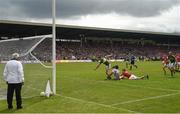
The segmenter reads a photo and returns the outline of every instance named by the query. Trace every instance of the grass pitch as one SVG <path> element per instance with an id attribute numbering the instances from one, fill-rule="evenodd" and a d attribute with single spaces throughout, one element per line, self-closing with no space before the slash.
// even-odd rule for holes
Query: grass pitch
<path id="1" fill-rule="evenodd" d="M 14 110 L 7 110 L 6 100 L 0 100 L 0 113 L 22 113 L 30 113 L 41 112 L 47 113 L 51 112 L 58 113 L 71 113 L 75 112 L 82 113 L 180 113 L 180 88 L 179 84 L 180 80 L 180 73 L 176 73 L 174 77 L 171 77 L 168 71 L 166 76 L 163 74 L 161 62 L 138 62 L 138 69 L 134 68 L 131 72 L 138 76 L 149 74 L 150 78 L 149 80 L 123 80 L 117 81 L 111 80 L 109 81 L 105 80 L 105 73 L 103 64 L 97 71 L 92 70 L 96 67 L 96 63 L 65 63 L 57 64 L 57 95 L 50 98 L 49 99 L 39 96 L 40 92 L 44 90 L 46 83 L 47 79 L 51 76 L 51 69 L 46 69 L 37 64 L 28 64 L 24 65 L 25 75 L 25 84 L 22 91 L 23 95 L 23 110 L 15 110 L 15 100 L 14 103 Z M 6 86 L 4 82 L 0 79 L 0 86 L 1 92 Z M 120 67 L 120 69 L 125 68 L 125 63 L 112 63 L 113 65 L 118 64 Z M 4 67 L 1 63 L 0 68 L 1 75 Z"/>

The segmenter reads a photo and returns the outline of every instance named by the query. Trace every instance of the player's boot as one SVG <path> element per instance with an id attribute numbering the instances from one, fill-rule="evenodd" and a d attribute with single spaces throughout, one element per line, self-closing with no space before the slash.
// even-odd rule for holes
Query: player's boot
<path id="1" fill-rule="evenodd" d="M 146 75 L 146 78 L 149 79 L 149 75 Z"/>
<path id="2" fill-rule="evenodd" d="M 136 68 L 139 68 L 137 67 L 139 66 L 135 65 Z"/>
<path id="3" fill-rule="evenodd" d="M 107 76 L 107 80 L 111 80 L 111 77 L 109 76 Z"/>

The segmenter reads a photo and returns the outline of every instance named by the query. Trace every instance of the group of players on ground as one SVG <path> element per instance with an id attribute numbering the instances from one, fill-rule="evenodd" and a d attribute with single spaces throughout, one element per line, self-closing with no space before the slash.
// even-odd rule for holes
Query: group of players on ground
<path id="1" fill-rule="evenodd" d="M 119 71 L 119 67 L 120 66 L 116 65 L 112 67 L 111 66 L 110 61 L 109 63 L 108 58 L 112 56 L 113 55 L 108 55 L 102 58 L 100 57 L 97 59 L 98 63 L 95 69 L 96 70 L 101 66 L 99 65 L 103 64 L 105 65 L 107 80 L 111 80 L 112 79 L 112 75 L 114 75 L 114 80 L 119 80 L 123 79 L 136 80 L 145 79 L 149 79 L 149 75 L 147 74 L 143 76 L 137 76 L 131 73 L 126 69 L 122 69 L 122 72 Z M 165 76 L 166 74 L 166 69 L 170 69 L 169 70 L 171 74 L 172 77 L 178 70 L 179 72 L 180 64 L 180 55 L 176 55 L 176 56 L 171 53 L 173 52 L 169 52 L 167 56 L 163 56 L 162 58 L 163 60 L 162 64 L 163 62 L 163 69 Z M 136 60 L 136 57 L 133 55 L 132 55 L 125 60 L 126 64 L 126 67 L 127 69 L 129 65 L 129 70 L 132 70 L 132 67 L 138 68 L 139 67 L 135 64 Z"/>
<path id="2" fill-rule="evenodd" d="M 108 55 L 108 56 L 103 57 L 105 58 L 98 58 L 98 64 L 95 69 L 96 70 L 101 66 L 99 65 L 104 64 L 106 69 L 106 72 L 107 80 L 111 80 L 112 79 L 112 75 L 114 75 L 114 79 L 116 80 L 127 79 L 133 80 L 146 79 L 144 78 L 149 79 L 149 76 L 148 75 L 139 77 L 134 75 L 135 74 L 131 74 L 128 70 L 124 69 L 122 69 L 122 73 L 120 73 L 119 68 L 119 67 L 120 66 L 116 65 L 111 68 L 111 65 L 109 61 L 108 62 L 108 58 L 112 55 Z M 135 63 L 136 59 L 135 56 L 132 55 L 127 61 L 126 59 L 126 66 L 127 68 L 130 64 L 130 70 L 132 70 L 132 66 L 133 67 L 137 68 L 138 67 Z"/>

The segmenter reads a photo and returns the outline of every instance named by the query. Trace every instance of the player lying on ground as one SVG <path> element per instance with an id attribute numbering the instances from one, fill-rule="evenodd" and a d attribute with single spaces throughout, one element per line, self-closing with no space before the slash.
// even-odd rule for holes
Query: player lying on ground
<path id="1" fill-rule="evenodd" d="M 133 80 L 146 79 L 144 78 L 149 79 L 149 76 L 148 75 L 139 77 L 134 75 L 134 74 L 129 73 L 126 69 L 123 69 L 122 72 L 121 76 L 120 74 L 120 79 L 123 79 L 128 78 L 129 80 Z"/>
<path id="2" fill-rule="evenodd" d="M 111 65 L 109 61 L 108 62 L 108 58 L 112 56 L 113 55 L 108 55 L 102 58 L 100 56 L 98 59 L 98 63 L 95 69 L 93 70 L 97 70 L 100 66 L 102 64 L 106 65 L 105 66 L 106 71 L 105 71 L 107 78 L 107 79 L 111 79 L 111 76 L 110 78 L 108 73 L 111 67 Z"/>

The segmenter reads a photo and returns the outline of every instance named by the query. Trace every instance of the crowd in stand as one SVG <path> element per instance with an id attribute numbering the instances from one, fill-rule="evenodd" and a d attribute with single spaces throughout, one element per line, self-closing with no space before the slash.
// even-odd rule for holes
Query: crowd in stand
<path id="1" fill-rule="evenodd" d="M 168 51 L 171 51 L 175 53 L 180 53 L 180 47 L 176 47 L 158 46 L 154 44 L 141 45 L 139 44 L 131 44 L 127 42 L 126 43 L 116 42 L 110 43 L 112 42 L 104 41 L 87 41 L 89 42 L 84 42 L 83 44 L 80 42 L 57 42 L 56 47 L 56 59 L 59 60 L 90 60 L 94 58 L 101 57 L 105 56 L 110 54 L 113 55 L 111 59 L 126 59 L 129 55 L 133 55 L 142 60 L 146 59 L 147 60 L 156 60 L 160 59 L 163 55 L 168 53 Z M 35 56 L 40 60 L 45 61 L 50 61 L 52 58 L 52 41 L 50 40 L 45 40 L 39 44 L 34 50 L 32 53 Z M 0 55 L 2 60 L 3 57 L 7 59 L 9 59 L 3 55 L 7 55 L 14 49 L 19 53 L 21 54 L 21 52 L 25 54 L 30 48 L 31 47 L 26 48 L 24 48 L 28 46 L 27 42 L 22 45 L 15 46 L 15 43 L 11 42 L 11 48 L 9 49 L 6 48 L 10 45 L 8 44 L 0 45 L 1 51 Z M 25 56 L 25 60 L 29 60 L 33 58 L 29 55 L 29 54 Z"/>
<path id="2" fill-rule="evenodd" d="M 142 46 L 143 45 L 131 44 L 122 44 L 118 42 L 112 44 L 107 42 L 94 42 L 84 43 L 82 46 L 80 43 L 74 42 L 61 42 L 60 45 L 57 45 L 57 59 L 60 60 L 70 60 L 74 59 L 79 60 L 84 60 L 91 59 L 97 57 L 101 57 L 106 55 L 113 54 L 112 59 L 126 59 L 129 54 L 133 55 L 132 54 L 138 58 L 144 60 L 144 59 L 151 60 L 156 60 L 161 59 L 161 57 L 165 54 L 167 54 L 169 50 L 170 50 L 175 53 L 180 53 L 180 47 L 172 47 L 168 48 L 167 46 L 162 46 L 152 45 L 150 44 Z"/>

